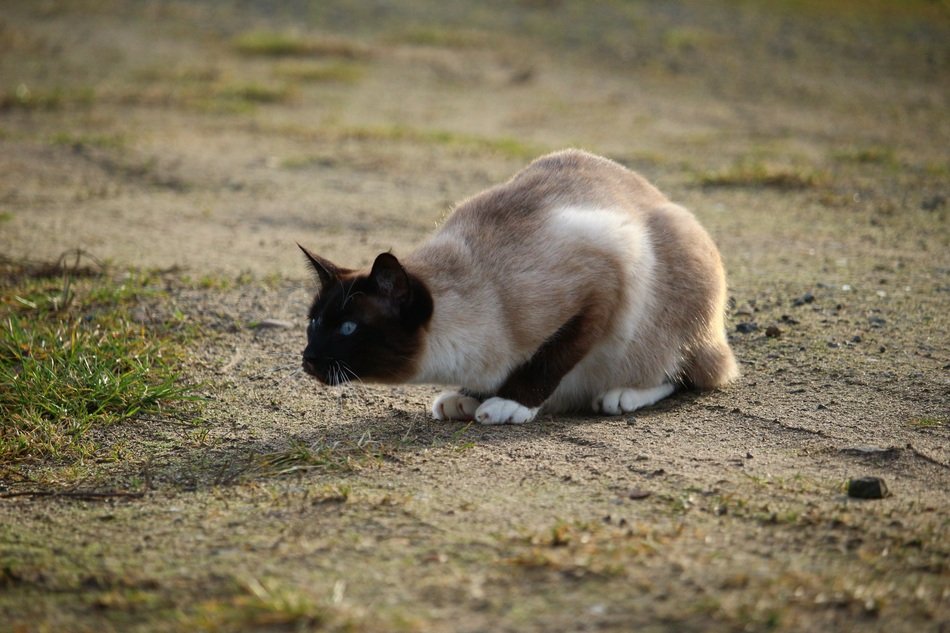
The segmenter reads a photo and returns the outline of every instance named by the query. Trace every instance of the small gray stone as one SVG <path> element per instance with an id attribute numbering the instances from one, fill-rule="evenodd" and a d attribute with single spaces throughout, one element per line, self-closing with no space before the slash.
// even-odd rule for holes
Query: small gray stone
<path id="1" fill-rule="evenodd" d="M 881 499 L 887 497 L 889 493 L 885 482 L 880 477 L 864 477 L 849 480 L 847 492 L 848 496 L 853 498 L 868 499 Z"/>
<path id="2" fill-rule="evenodd" d="M 840 448 L 839 452 L 845 455 L 860 457 L 872 457 L 890 459 L 897 458 L 900 454 L 900 449 L 896 447 L 881 447 L 870 445 L 859 445 Z"/>
<path id="3" fill-rule="evenodd" d="M 740 333 L 746 334 L 754 332 L 758 330 L 758 325 L 753 322 L 742 322 L 736 325 L 736 330 Z"/>

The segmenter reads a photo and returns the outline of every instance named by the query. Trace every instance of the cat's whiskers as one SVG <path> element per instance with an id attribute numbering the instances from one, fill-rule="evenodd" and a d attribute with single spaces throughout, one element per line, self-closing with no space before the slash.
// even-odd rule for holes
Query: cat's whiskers
<path id="1" fill-rule="evenodd" d="M 342 386 L 345 382 L 340 366 L 339 361 L 335 361 L 331 367 L 331 384 L 334 386 Z"/>
<path id="2" fill-rule="evenodd" d="M 343 372 L 347 379 L 348 384 L 355 380 L 361 384 L 364 384 L 362 379 L 357 375 L 355 371 L 344 362 L 342 361 L 338 361 L 338 365 Z"/>

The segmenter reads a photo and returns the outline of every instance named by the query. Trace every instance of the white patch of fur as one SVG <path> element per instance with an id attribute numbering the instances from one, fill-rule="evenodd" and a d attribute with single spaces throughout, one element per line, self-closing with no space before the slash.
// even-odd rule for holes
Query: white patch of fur
<path id="1" fill-rule="evenodd" d="M 528 408 L 514 401 L 496 397 L 487 400 L 479 406 L 475 414 L 475 418 L 479 423 L 488 425 L 505 424 L 522 424 L 533 420 L 540 408 Z"/>
<path id="2" fill-rule="evenodd" d="M 433 403 L 431 411 L 434 419 L 442 421 L 451 420 L 464 420 L 469 421 L 475 419 L 475 414 L 480 404 L 479 400 L 462 394 L 455 391 L 447 391 L 440 394 Z"/>
<path id="3" fill-rule="evenodd" d="M 457 279 L 435 277 L 429 281 L 434 303 L 434 312 L 429 326 L 418 372 L 411 380 L 416 383 L 457 384 L 476 392 L 492 393 L 499 387 L 518 363 L 516 352 L 507 338 L 499 331 L 505 317 L 501 301 L 492 284 L 480 283 L 461 291 L 457 285 Z M 430 243 L 430 247 L 439 248 L 448 247 L 472 262 L 470 266 L 474 268 L 476 264 L 474 255 L 462 240 L 450 234 L 439 233 Z"/>
<path id="4" fill-rule="evenodd" d="M 463 302 L 437 296 L 435 309 L 419 371 L 412 381 L 418 383 L 455 384 L 463 386 L 475 392 L 492 392 L 501 385 L 515 365 L 498 362 L 500 358 L 510 358 L 513 354 L 507 342 L 499 339 L 498 330 L 499 315 L 490 313 L 475 317 L 470 312 L 464 317 L 457 316 L 465 310 Z"/>
<path id="5" fill-rule="evenodd" d="M 638 409 L 652 405 L 673 393 L 674 385 L 666 383 L 656 387 L 645 389 L 623 388 L 612 388 L 601 394 L 593 401 L 592 406 L 595 412 L 600 412 L 610 415 L 617 415 L 632 412 Z"/>

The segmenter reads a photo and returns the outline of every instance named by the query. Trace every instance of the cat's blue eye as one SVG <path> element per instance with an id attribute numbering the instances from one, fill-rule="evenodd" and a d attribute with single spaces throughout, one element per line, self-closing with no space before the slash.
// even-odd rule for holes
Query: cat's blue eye
<path id="1" fill-rule="evenodd" d="M 340 333 L 345 336 L 351 335 L 357 328 L 357 324 L 352 321 L 345 321 L 340 327 Z"/>

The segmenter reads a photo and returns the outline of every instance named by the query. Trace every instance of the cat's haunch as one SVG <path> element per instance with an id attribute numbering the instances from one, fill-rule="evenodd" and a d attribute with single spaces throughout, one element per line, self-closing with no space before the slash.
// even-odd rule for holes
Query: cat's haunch
<path id="1" fill-rule="evenodd" d="M 346 270 L 302 248 L 321 286 L 310 309 L 303 370 L 332 386 L 352 380 L 452 384 L 461 387 L 438 396 L 431 410 L 436 419 L 476 420 L 484 424 L 525 423 L 543 411 L 592 410 L 614 416 L 651 405 L 672 393 L 678 384 L 707 390 L 721 386 L 738 377 L 738 368 L 725 336 L 726 281 L 719 251 L 691 212 L 675 204 L 637 174 L 612 161 L 575 149 L 540 157 L 509 181 L 464 201 L 424 245 L 400 261 L 390 253 L 379 254 L 370 270 Z"/>

